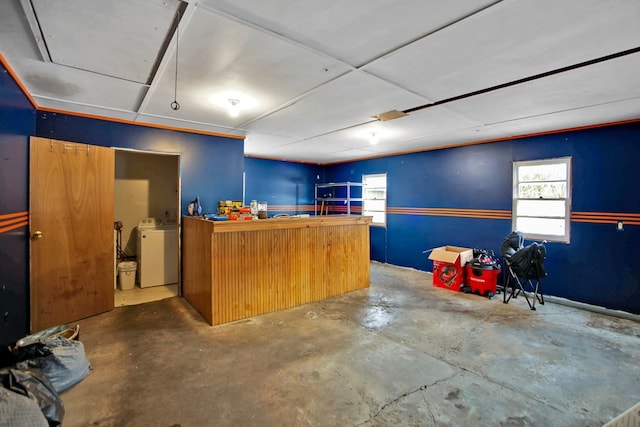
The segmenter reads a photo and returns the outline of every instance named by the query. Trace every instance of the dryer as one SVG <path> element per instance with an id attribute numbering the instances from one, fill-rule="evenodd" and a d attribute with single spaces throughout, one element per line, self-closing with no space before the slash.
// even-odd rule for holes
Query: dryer
<path id="1" fill-rule="evenodd" d="M 176 223 L 166 224 L 160 224 L 156 218 L 148 218 L 139 222 L 137 240 L 137 255 L 139 278 L 139 286 L 142 288 L 161 285 L 178 283 L 179 277 L 178 227 Z"/>

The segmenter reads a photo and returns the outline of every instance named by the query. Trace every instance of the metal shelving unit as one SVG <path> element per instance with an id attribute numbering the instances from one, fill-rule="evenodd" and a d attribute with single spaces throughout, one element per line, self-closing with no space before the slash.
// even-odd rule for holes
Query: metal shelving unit
<path id="1" fill-rule="evenodd" d="M 355 198 L 351 197 L 351 191 L 352 187 L 364 187 L 364 184 L 360 183 L 347 181 L 347 182 L 315 184 L 314 205 L 314 212 L 317 217 L 318 213 L 318 202 L 341 202 L 346 203 L 347 211 L 347 215 L 351 215 L 351 202 L 362 202 L 364 198 L 360 197 Z M 331 197 L 318 196 L 318 189 L 331 189 Z M 346 197 L 335 197 L 335 189 L 345 188 Z"/>

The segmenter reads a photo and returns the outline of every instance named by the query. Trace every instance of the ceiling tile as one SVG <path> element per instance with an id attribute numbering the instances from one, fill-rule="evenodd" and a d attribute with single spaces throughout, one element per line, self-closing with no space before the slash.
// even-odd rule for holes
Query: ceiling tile
<path id="1" fill-rule="evenodd" d="M 330 82 L 309 94 L 303 98 L 280 110 L 250 123 L 245 126 L 249 131 L 255 131 L 307 138 L 376 120 L 371 117 L 375 114 L 395 109 L 403 110 L 412 106 L 430 102 L 426 98 L 420 97 L 388 83 L 361 72 L 354 71 Z"/>
<path id="2" fill-rule="evenodd" d="M 118 111 L 135 112 L 148 88 L 144 85 L 126 80 L 115 79 L 102 75 L 84 72 L 80 70 L 53 64 L 45 64 L 39 61 L 30 60 L 18 63 L 16 70 L 32 96 L 41 100 L 38 105 L 44 107 L 49 106 L 49 99 L 53 102 L 60 103 L 66 101 L 69 111 L 82 111 L 83 105 L 101 108 L 105 111 Z"/>
<path id="3" fill-rule="evenodd" d="M 523 1 L 505 1 L 374 62 L 364 67 L 368 72 L 395 82 L 401 86 L 435 100 L 442 100 L 589 60 L 620 51 L 640 46 L 640 2 L 624 0 L 575 0 L 559 2 L 555 0 L 527 0 Z"/>
<path id="4" fill-rule="evenodd" d="M 145 84 L 150 82 L 156 61 L 177 11 L 180 0 L 129 0 L 125 2 L 114 0 L 30 0 L 38 22 L 52 62 L 62 65 Z"/>
<path id="5" fill-rule="evenodd" d="M 488 125 L 502 122 L 549 115 L 553 113 L 610 103 L 640 96 L 640 87 L 637 76 L 640 69 L 640 53 L 586 67 L 585 68 L 569 71 L 542 79 L 521 84 L 448 104 L 449 108 L 480 123 Z M 637 110 L 635 116 L 640 115 Z"/>
<path id="6" fill-rule="evenodd" d="M 244 20 L 339 59 L 353 66 L 358 67 L 385 53 L 390 52 L 437 29 L 447 25 L 490 4 L 496 0 L 460 0 L 456 1 L 440 0 L 407 0 L 400 2 L 384 0 L 325 0 L 320 2 L 313 0 L 272 0 L 268 2 L 260 0 L 236 0 L 230 1 L 202 0 L 201 3 L 217 10 L 240 17 Z"/>
<path id="7" fill-rule="evenodd" d="M 277 109 L 293 99 L 350 70 L 345 65 L 231 19 L 199 9 L 190 20 L 188 25 L 179 36 L 179 50 L 177 91 L 181 109 L 175 113 L 168 107 L 174 98 L 175 62 L 167 63 L 152 90 L 143 112 L 156 115 L 163 115 L 201 122 L 208 122 L 216 126 L 238 126 L 243 122 Z M 231 97 L 240 99 L 241 115 L 234 119 L 229 116 L 226 106 Z M 176 55 L 173 44 L 169 55 Z"/>
<path id="8" fill-rule="evenodd" d="M 490 126 L 509 136 L 519 136 L 536 133 L 562 130 L 599 124 L 612 123 L 628 120 L 635 120 L 640 119 L 640 97 L 629 99 L 562 111 L 531 117 L 501 122 Z"/>

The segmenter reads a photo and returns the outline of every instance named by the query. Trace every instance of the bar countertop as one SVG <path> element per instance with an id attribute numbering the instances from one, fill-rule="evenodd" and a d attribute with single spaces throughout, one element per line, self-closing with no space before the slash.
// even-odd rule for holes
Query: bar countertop
<path id="1" fill-rule="evenodd" d="M 249 220 L 239 220 L 217 221 L 205 219 L 204 217 L 188 217 L 188 218 L 212 223 L 213 232 L 216 233 L 269 230 L 281 229 L 302 228 L 322 227 L 349 224 L 353 225 L 358 224 L 370 224 L 372 220 L 371 216 L 351 215 L 324 215 L 322 216 L 298 217 L 271 217 L 267 219 Z"/>

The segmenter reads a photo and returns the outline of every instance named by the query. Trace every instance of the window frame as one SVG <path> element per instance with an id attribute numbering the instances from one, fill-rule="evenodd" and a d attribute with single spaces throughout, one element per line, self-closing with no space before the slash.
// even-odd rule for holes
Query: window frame
<path id="1" fill-rule="evenodd" d="M 387 211 L 388 189 L 388 174 L 385 172 L 382 173 L 364 174 L 362 176 L 362 215 L 367 216 L 367 212 L 382 212 L 384 216 L 384 222 L 381 222 L 373 220 L 370 226 L 383 227 L 387 227 Z M 371 199 L 367 198 L 367 189 L 382 189 L 382 187 L 372 187 L 369 185 L 367 185 L 367 178 L 376 178 L 378 177 L 384 177 L 385 181 L 384 194 L 384 199 L 379 199 L 375 198 Z M 365 211 L 365 207 L 367 200 L 384 200 L 384 206 L 383 210 L 367 209 L 369 210 Z"/>
<path id="2" fill-rule="evenodd" d="M 572 187 L 572 157 L 567 157 L 553 158 L 528 161 L 514 161 L 513 166 L 512 183 L 513 187 L 512 200 L 512 231 L 517 230 L 517 220 L 522 217 L 533 218 L 552 218 L 564 220 L 564 235 L 560 236 L 558 235 L 539 233 L 531 233 L 522 230 L 525 238 L 529 240 L 542 240 L 565 243 L 570 243 L 571 229 Z M 551 165 L 552 164 L 564 164 L 566 168 L 566 194 L 564 198 L 539 198 L 533 199 L 529 198 L 519 197 L 519 184 L 529 182 L 550 182 L 552 181 L 520 181 L 518 173 L 520 167 L 525 166 Z M 541 216 L 519 215 L 518 210 L 518 202 L 524 200 L 564 200 L 564 205 L 565 213 L 564 217 L 556 216 Z M 554 180 L 553 182 L 558 182 L 558 180 Z"/>

